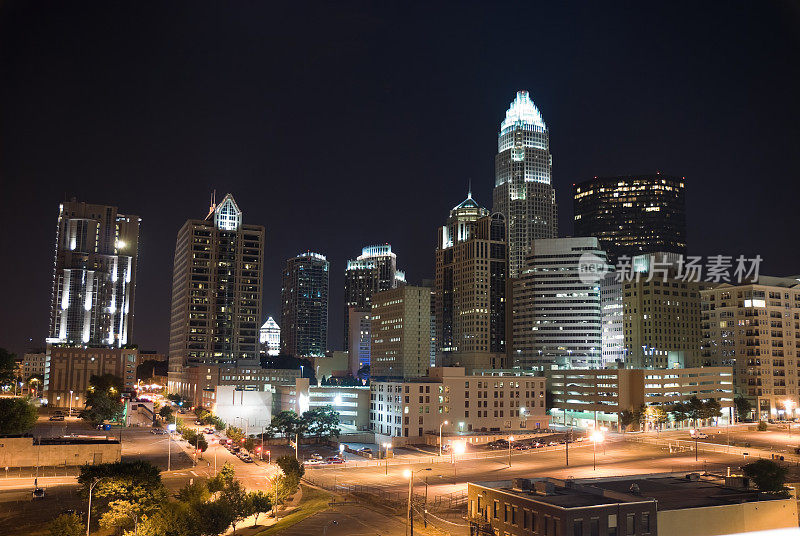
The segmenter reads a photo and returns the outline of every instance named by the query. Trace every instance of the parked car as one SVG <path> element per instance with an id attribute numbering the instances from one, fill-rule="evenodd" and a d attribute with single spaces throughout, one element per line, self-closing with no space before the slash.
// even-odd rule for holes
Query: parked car
<path id="1" fill-rule="evenodd" d="M 314 453 L 313 455 L 312 453 L 310 459 L 313 460 L 322 461 L 323 459 L 323 458 L 320 454 Z"/>
<path id="2" fill-rule="evenodd" d="M 357 450 L 360 452 L 366 454 L 372 454 L 372 449 L 367 447 L 363 447 Z"/>
<path id="3" fill-rule="evenodd" d="M 343 459 L 336 456 L 331 456 L 333 457 L 329 457 L 324 461 L 329 464 L 340 464 L 345 463 Z"/>
<path id="4" fill-rule="evenodd" d="M 37 500 L 44 499 L 45 497 L 45 489 L 40 487 L 37 487 L 33 490 L 32 495 L 32 500 Z"/>
<path id="5" fill-rule="evenodd" d="M 705 433 L 698 431 L 693 432 L 695 433 L 690 433 L 691 438 L 694 439 L 708 439 L 709 436 Z"/>
<path id="6" fill-rule="evenodd" d="M 65 419 L 64 415 L 60 414 L 54 414 L 49 417 L 49 421 L 64 421 Z"/>
<path id="7" fill-rule="evenodd" d="M 546 445 L 551 446 L 555 446 L 559 445 L 559 442 L 555 441 L 551 441 Z"/>

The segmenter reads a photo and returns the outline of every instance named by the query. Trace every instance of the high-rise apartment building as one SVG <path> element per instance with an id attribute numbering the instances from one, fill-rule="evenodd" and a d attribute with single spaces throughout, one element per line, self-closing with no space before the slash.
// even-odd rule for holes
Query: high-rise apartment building
<path id="1" fill-rule="evenodd" d="M 564 238 L 535 240 L 520 276 L 513 284 L 513 347 L 512 360 L 515 367 L 598 368 L 601 363 L 602 335 L 600 278 L 607 268 L 605 252 L 600 249 L 596 237 L 584 238 Z M 592 272 L 584 271 L 590 263 Z"/>
<path id="2" fill-rule="evenodd" d="M 344 338 L 344 346 L 348 349 L 350 335 L 349 312 L 350 306 L 361 310 L 368 311 L 371 306 L 371 297 L 373 293 L 395 288 L 405 283 L 405 273 L 397 268 L 396 254 L 392 252 L 390 244 L 363 247 L 361 254 L 354 260 L 349 260 L 345 271 Z"/>
<path id="3" fill-rule="evenodd" d="M 493 212 L 500 212 L 505 218 L 507 229 L 509 277 L 516 278 L 521 272 L 531 245 L 534 239 L 547 239 L 557 237 L 557 209 L 554 189 L 551 183 L 552 173 L 552 158 L 549 147 L 549 131 L 539 111 L 530 98 L 527 91 L 518 91 L 501 124 L 498 139 L 498 153 L 495 159 L 496 176 L 493 197 Z"/>
<path id="4" fill-rule="evenodd" d="M 219 204 L 213 203 L 205 219 L 189 219 L 180 229 L 177 236 L 173 277 L 169 361 L 169 387 L 171 392 L 182 393 L 185 388 L 185 367 L 203 364 L 218 364 L 257 363 L 263 287 L 263 265 L 265 230 L 263 226 L 244 224 L 242 213 L 232 195 L 228 194 Z"/>
<path id="5" fill-rule="evenodd" d="M 329 263 L 325 256 L 317 253 L 307 252 L 287 260 L 283 273 L 282 294 L 282 315 L 281 348 L 283 353 L 298 357 L 323 357 L 327 350 L 328 302 L 329 282 Z"/>
<path id="6" fill-rule="evenodd" d="M 684 178 L 656 174 L 596 178 L 574 185 L 574 233 L 579 236 L 594 236 L 600 240 L 600 247 L 606 251 L 612 264 L 616 264 L 620 256 L 632 257 L 640 254 L 660 252 L 686 255 L 686 238 Z"/>
<path id="7" fill-rule="evenodd" d="M 48 343 L 61 344 L 122 347 L 130 342 L 133 326 L 139 231 L 141 219 L 137 216 L 119 214 L 117 207 L 80 202 L 74 199 L 59 206 L 52 288 Z"/>
<path id="8" fill-rule="evenodd" d="M 271 315 L 260 328 L 260 333 L 259 340 L 261 347 L 261 352 L 271 356 L 279 355 L 280 351 L 280 327 Z"/>
<path id="9" fill-rule="evenodd" d="M 372 296 L 370 376 L 374 378 L 408 378 L 424 376 L 430 365 L 431 315 L 431 289 L 427 287 L 407 285 L 403 285 L 397 288 L 376 293 Z"/>
<path id="10" fill-rule="evenodd" d="M 677 269 L 681 256 L 677 254 L 656 253 L 632 257 L 637 277 L 622 282 L 623 300 L 624 359 L 627 367 L 636 368 L 698 367 L 704 364 L 700 354 L 701 326 L 701 303 L 700 290 L 710 285 L 706 283 L 678 278 Z"/>
<path id="11" fill-rule="evenodd" d="M 439 229 L 434 282 L 437 356 L 437 363 L 444 366 L 463 366 L 470 372 L 478 369 L 503 368 L 506 355 L 506 284 L 507 280 L 506 233 L 504 216 L 498 213 L 491 215 L 473 199 L 470 193 L 464 201 L 452 209 L 444 226 Z"/>
<path id="12" fill-rule="evenodd" d="M 759 419 L 783 419 L 797 417 L 800 383 L 798 368 L 800 364 L 800 279 L 793 277 L 784 278 L 760 276 L 757 281 L 744 284 L 722 284 L 715 288 L 701 291 L 702 305 L 703 358 L 715 365 L 729 365 L 734 367 L 734 381 L 736 393 L 749 399 Z"/>

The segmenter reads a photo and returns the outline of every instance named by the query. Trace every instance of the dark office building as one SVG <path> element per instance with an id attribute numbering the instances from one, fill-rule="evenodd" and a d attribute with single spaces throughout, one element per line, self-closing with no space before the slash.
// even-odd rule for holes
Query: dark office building
<path id="1" fill-rule="evenodd" d="M 329 281 L 329 263 L 325 256 L 317 253 L 307 252 L 287 260 L 283 273 L 282 291 L 281 340 L 281 352 L 298 357 L 324 357 L 327 350 L 328 301 Z"/>
<path id="2" fill-rule="evenodd" d="M 685 187 L 684 178 L 655 174 L 596 178 L 574 185 L 574 236 L 596 236 L 600 242 L 600 248 L 607 252 L 610 263 L 617 264 L 618 257 L 660 252 L 686 254 Z"/>

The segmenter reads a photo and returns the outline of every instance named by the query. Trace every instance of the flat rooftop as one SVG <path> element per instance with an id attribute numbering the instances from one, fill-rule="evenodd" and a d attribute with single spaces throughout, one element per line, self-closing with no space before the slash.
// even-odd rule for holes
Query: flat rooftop
<path id="1" fill-rule="evenodd" d="M 622 477 L 595 478 L 563 480 L 551 478 L 517 479 L 513 481 L 485 482 L 475 482 L 479 486 L 499 490 L 537 502 L 565 508 L 577 508 L 610 504 L 656 501 L 658 510 L 670 510 L 727 505 L 764 500 L 773 500 L 750 487 L 744 487 L 742 480 L 729 479 L 727 485 L 724 477 L 694 474 L 691 478 L 684 474 L 653 474 Z"/>

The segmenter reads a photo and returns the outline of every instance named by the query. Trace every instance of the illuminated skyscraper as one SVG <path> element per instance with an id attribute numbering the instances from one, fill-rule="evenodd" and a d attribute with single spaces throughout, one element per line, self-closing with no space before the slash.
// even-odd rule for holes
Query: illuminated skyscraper
<path id="1" fill-rule="evenodd" d="M 261 353 L 273 356 L 279 355 L 280 349 L 280 328 L 275 320 L 270 316 L 260 329 L 260 337 Z"/>
<path id="2" fill-rule="evenodd" d="M 263 226 L 244 224 L 242 214 L 232 195 L 228 193 L 220 204 L 213 203 L 205 219 L 189 219 L 179 230 L 176 243 L 173 278 L 169 363 L 170 390 L 188 397 L 185 367 L 206 364 L 257 364 L 262 301 L 264 244 L 265 230 Z"/>
<path id="3" fill-rule="evenodd" d="M 364 247 L 361 254 L 357 259 L 348 261 L 345 273 L 344 339 L 345 348 L 349 347 L 350 328 L 349 323 L 349 311 L 351 307 L 366 311 L 371 309 L 371 297 L 373 293 L 394 288 L 405 283 L 405 273 L 397 269 L 396 254 L 392 252 L 390 244 Z"/>
<path id="4" fill-rule="evenodd" d="M 491 215 L 473 199 L 470 193 L 466 199 L 451 210 L 445 225 L 440 228 L 436 256 L 434 293 L 437 354 L 437 366 L 463 366 L 469 370 L 504 367 L 506 354 L 506 293 L 507 267 L 504 217 L 500 213 Z"/>
<path id="5" fill-rule="evenodd" d="M 498 140 L 498 153 L 495 160 L 496 177 L 493 198 L 493 212 L 502 213 L 506 220 L 509 256 L 509 276 L 516 279 L 520 274 L 533 239 L 557 238 L 557 209 L 554 189 L 551 183 L 552 159 L 549 148 L 549 131 L 539 111 L 531 100 L 527 91 L 518 91 L 501 124 Z"/>
<path id="6" fill-rule="evenodd" d="M 122 347 L 130 342 L 133 325 L 140 217 L 118 214 L 117 207 L 84 203 L 74 199 L 60 205 L 57 230 L 48 343 Z"/>
<path id="7" fill-rule="evenodd" d="M 281 349 L 283 353 L 298 357 L 324 357 L 327 350 L 328 300 L 329 282 L 329 263 L 325 256 L 317 253 L 307 252 L 287 260 L 283 273 L 282 290 L 282 312 Z"/>

